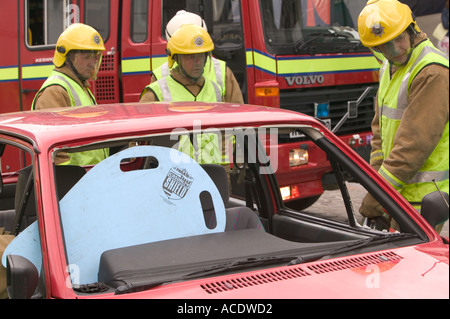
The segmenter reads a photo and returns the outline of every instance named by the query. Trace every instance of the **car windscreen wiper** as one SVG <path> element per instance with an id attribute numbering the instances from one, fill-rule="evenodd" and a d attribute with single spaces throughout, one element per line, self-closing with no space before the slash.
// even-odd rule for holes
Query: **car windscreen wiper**
<path id="1" fill-rule="evenodd" d="M 348 243 L 340 247 L 327 251 L 316 252 L 299 256 L 277 256 L 261 257 L 257 258 L 253 257 L 235 260 L 229 262 L 208 267 L 183 275 L 172 278 L 136 283 L 130 282 L 116 288 L 115 294 L 124 294 L 148 290 L 167 283 L 179 281 L 221 273 L 232 270 L 265 265 L 274 264 L 281 264 L 288 262 L 286 265 L 288 266 L 315 261 L 325 257 L 343 253 L 356 249 L 370 246 L 375 244 L 378 245 L 394 241 L 399 239 L 412 238 L 418 238 L 416 234 L 400 233 L 391 233 L 376 235 Z"/>
<path id="2" fill-rule="evenodd" d="M 387 234 L 382 234 L 373 236 L 352 242 L 346 244 L 341 247 L 339 247 L 324 253 L 318 253 L 299 257 L 290 261 L 288 265 L 295 265 L 307 262 L 318 260 L 324 257 L 331 256 L 344 253 L 360 248 L 368 247 L 374 245 L 389 243 L 395 241 L 399 239 L 414 238 L 419 238 L 419 236 L 415 234 L 405 233 L 389 233 Z"/>
<path id="3" fill-rule="evenodd" d="M 115 294 L 124 294 L 148 290 L 166 283 L 190 279 L 197 277 L 201 277 L 224 272 L 230 270 L 264 265 L 280 263 L 285 263 L 297 258 L 297 256 L 283 256 L 279 257 L 275 256 L 268 256 L 270 257 L 248 258 L 240 259 L 229 262 L 208 267 L 180 276 L 173 278 L 159 280 L 146 282 L 134 283 L 131 282 L 116 288 Z"/>
<path id="4" fill-rule="evenodd" d="M 297 258 L 297 256 L 289 256 L 277 257 L 271 256 L 269 257 L 251 258 L 239 259 L 228 263 L 216 265 L 209 267 L 205 268 L 201 270 L 190 273 L 186 276 L 196 276 L 201 275 L 201 276 L 214 274 L 219 273 L 230 270 L 235 269 L 250 267 L 261 265 L 265 265 L 279 263 L 283 263 L 287 261 L 291 261 L 293 258 Z"/>

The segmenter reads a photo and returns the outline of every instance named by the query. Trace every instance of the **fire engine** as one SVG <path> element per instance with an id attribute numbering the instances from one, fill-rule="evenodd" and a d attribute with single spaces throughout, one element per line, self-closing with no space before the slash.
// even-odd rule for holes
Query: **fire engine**
<path id="1" fill-rule="evenodd" d="M 377 88 L 379 63 L 370 51 L 361 45 L 356 28 L 358 15 L 367 1 L 331 0 L 191 0 L 175 1 L 153 0 L 89 0 L 19 0 L 15 1 L 3 1 L 0 16 L 0 33 L 3 49 L 0 61 L 0 104 L 2 113 L 29 110 L 34 96 L 53 68 L 52 60 L 56 41 L 61 32 L 71 23 L 80 22 L 88 24 L 97 29 L 104 39 L 106 49 L 98 79 L 91 86 L 99 104 L 137 102 L 142 90 L 150 81 L 151 71 L 166 61 L 165 25 L 179 9 L 197 13 L 203 17 L 215 44 L 214 56 L 226 61 L 241 86 L 245 102 L 297 111 L 320 119 L 364 158 L 369 158 L 371 133 L 370 124 L 373 114 L 373 101 Z M 335 185 L 335 179 L 327 177 L 331 171 L 324 154 L 301 136 L 279 136 L 279 162 L 277 175 L 284 200 L 298 207 L 308 207 L 327 189 Z M 1 165 L 2 172 L 13 172 L 28 164 L 25 154 L 5 150 Z"/>

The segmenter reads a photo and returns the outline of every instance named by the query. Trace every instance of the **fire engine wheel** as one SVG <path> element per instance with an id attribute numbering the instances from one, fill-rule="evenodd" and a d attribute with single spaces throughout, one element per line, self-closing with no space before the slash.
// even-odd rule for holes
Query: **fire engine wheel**
<path id="1" fill-rule="evenodd" d="M 300 211 L 305 209 L 309 207 L 315 203 L 320 197 L 322 195 L 319 195 L 315 196 L 306 198 L 302 198 L 297 200 L 290 201 L 285 203 L 286 206 L 293 209 Z"/>

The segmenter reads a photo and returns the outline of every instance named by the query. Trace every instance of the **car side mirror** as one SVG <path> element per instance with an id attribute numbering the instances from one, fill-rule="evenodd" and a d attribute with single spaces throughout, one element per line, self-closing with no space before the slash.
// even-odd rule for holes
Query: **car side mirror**
<path id="1" fill-rule="evenodd" d="M 27 259 L 21 256 L 17 255 L 7 255 L 7 290 L 8 294 L 11 299 L 30 299 L 35 291 L 38 284 L 39 274 L 37 268 Z"/>
<path id="2" fill-rule="evenodd" d="M 449 219 L 449 194 L 445 193 L 446 192 L 435 191 L 423 197 L 422 202 L 421 214 L 424 218 L 433 228 L 437 225 L 442 223 Z"/>

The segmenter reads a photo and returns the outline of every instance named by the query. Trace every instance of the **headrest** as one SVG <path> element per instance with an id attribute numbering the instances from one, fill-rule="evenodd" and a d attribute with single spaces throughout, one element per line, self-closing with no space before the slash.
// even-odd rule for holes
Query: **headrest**
<path id="1" fill-rule="evenodd" d="M 213 181 L 218 189 L 225 205 L 228 203 L 229 197 L 229 189 L 227 173 L 224 167 L 220 165 L 216 164 L 201 164 L 202 169 L 203 168 Z"/>

